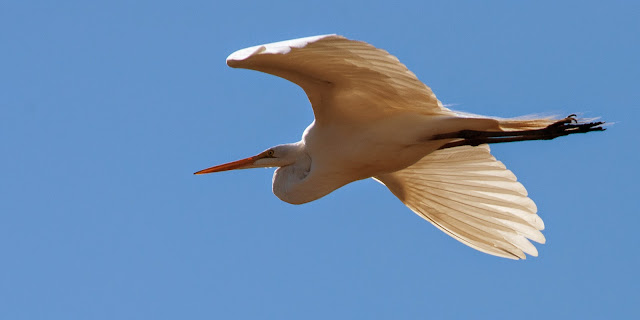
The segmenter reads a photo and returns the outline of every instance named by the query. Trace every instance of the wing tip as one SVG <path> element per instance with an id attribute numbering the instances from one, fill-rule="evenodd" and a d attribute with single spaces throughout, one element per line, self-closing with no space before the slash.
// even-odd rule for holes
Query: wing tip
<path id="1" fill-rule="evenodd" d="M 302 48 L 309 44 L 325 38 L 332 37 L 345 38 L 336 34 L 325 34 L 323 35 L 319 35 L 300 38 L 253 46 L 236 51 L 229 55 L 226 60 L 227 65 L 231 67 L 238 67 L 241 61 L 245 60 L 253 55 L 265 53 L 270 54 L 286 54 L 293 48 Z"/>

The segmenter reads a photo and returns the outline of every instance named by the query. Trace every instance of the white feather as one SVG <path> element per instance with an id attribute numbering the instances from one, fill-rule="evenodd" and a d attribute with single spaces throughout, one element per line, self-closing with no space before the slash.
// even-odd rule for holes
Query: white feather
<path id="1" fill-rule="evenodd" d="M 435 151 L 408 168 L 392 173 L 376 176 L 377 180 L 383 183 L 402 201 L 415 212 L 461 242 L 486 253 L 514 259 L 525 259 L 524 253 L 537 256 L 538 252 L 526 238 L 543 244 L 546 240 L 540 231 L 545 225 L 536 213 L 537 209 L 532 200 L 527 197 L 526 189 L 516 180 L 515 175 L 491 155 L 488 146 L 482 145 L 477 147 L 464 146 Z"/>

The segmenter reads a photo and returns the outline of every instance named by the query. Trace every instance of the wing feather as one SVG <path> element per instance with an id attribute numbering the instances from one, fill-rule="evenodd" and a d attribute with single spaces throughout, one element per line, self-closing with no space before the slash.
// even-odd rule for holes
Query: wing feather
<path id="1" fill-rule="evenodd" d="M 477 147 L 465 146 L 440 150 L 428 155 L 410 167 L 393 173 L 382 175 L 376 178 L 386 186 L 413 211 L 459 241 L 480 251 L 494 255 L 514 259 L 525 259 L 527 254 L 537 257 L 538 251 L 529 240 L 544 244 L 545 239 L 540 230 L 544 230 L 544 225 L 537 213 L 537 208 L 532 200 L 528 198 L 526 189 L 517 180 L 514 174 L 492 156 L 487 145 Z"/>
<path id="2" fill-rule="evenodd" d="M 391 113 L 408 111 L 426 114 L 454 114 L 439 102 L 429 87 L 423 83 L 394 56 L 365 42 L 350 40 L 338 35 L 323 35 L 260 45 L 240 50 L 231 54 L 227 59 L 227 63 L 230 67 L 251 69 L 268 73 L 284 78 L 297 84 L 303 88 L 312 104 L 317 123 L 327 122 L 340 117 L 355 121 L 387 116 Z"/>

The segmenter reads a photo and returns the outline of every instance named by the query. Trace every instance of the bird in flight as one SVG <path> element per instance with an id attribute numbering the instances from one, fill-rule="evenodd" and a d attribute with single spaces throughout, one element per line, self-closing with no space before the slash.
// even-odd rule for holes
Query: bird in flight
<path id="1" fill-rule="evenodd" d="M 226 60 L 230 67 L 256 70 L 284 78 L 300 86 L 306 92 L 316 119 L 306 128 L 299 142 L 277 145 L 249 158 L 211 167 L 194 173 L 201 174 L 247 168 L 276 167 L 273 179 L 273 192 L 279 199 L 292 204 L 302 204 L 318 199 L 351 182 L 371 178 L 383 184 L 411 210 L 457 240 L 475 249 L 493 255 L 513 259 L 525 259 L 527 254 L 537 257 L 538 251 L 529 240 L 544 244 L 543 222 L 537 214 L 537 208 L 513 173 L 491 155 L 487 144 L 531 140 L 546 140 L 570 134 L 604 130 L 602 122 L 581 122 L 573 114 L 564 119 L 541 118 L 531 119 L 503 119 L 457 112 L 444 107 L 428 86 L 423 83 L 394 56 L 365 42 L 351 40 L 337 35 L 321 35 L 249 47 L 233 53 Z"/>

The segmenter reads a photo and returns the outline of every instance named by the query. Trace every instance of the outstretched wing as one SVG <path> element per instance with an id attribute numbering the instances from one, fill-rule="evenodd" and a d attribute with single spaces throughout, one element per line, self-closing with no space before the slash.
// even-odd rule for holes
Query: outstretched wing
<path id="1" fill-rule="evenodd" d="M 527 197 L 527 191 L 516 179 L 515 175 L 491 155 L 487 144 L 476 147 L 464 146 L 439 150 L 426 156 L 414 165 L 400 171 L 375 177 L 384 184 L 404 203 L 413 211 L 459 241 L 473 248 L 489 254 L 514 259 L 526 259 L 525 253 L 536 257 L 538 252 L 528 239 L 541 243 L 546 241 L 540 230 L 544 229 L 543 221 L 536 213 L 537 209 L 533 201 Z"/>
<path id="2" fill-rule="evenodd" d="M 240 50 L 227 57 L 227 64 L 232 67 L 257 70 L 284 78 L 297 84 L 303 88 L 312 104 L 317 122 L 321 123 L 330 121 L 339 117 L 351 121 L 356 121 L 383 117 L 395 112 L 409 111 L 425 114 L 451 114 L 437 99 L 429 87 L 424 84 L 394 56 L 365 42 L 350 40 L 338 35 L 323 35 L 261 45 Z"/>

